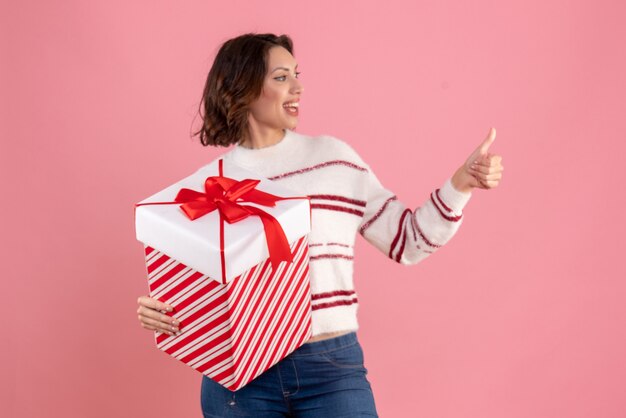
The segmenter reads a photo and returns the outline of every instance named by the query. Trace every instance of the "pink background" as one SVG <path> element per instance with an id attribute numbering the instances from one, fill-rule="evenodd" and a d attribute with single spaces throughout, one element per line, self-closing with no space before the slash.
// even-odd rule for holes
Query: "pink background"
<path id="1" fill-rule="evenodd" d="M 460 165 L 494 125 L 499 133 L 491 150 L 503 156 L 504 180 L 495 191 L 475 191 L 459 234 L 437 254 L 415 267 L 396 265 L 359 237 L 354 275 L 361 305 L 359 335 L 381 417 L 479 418 L 622 417 L 626 415 L 626 344 L 624 180 L 626 69 L 624 7 L 619 1 L 370 1 L 274 2 L 68 1 L 2 1 L 0 20 L 2 242 L 3 274 L 1 287 L 4 336 L 0 340 L 0 414 L 4 417 L 200 417 L 200 375 L 156 350 L 151 333 L 140 328 L 135 312 L 137 296 L 147 293 L 141 244 L 134 239 L 133 204 L 205 164 L 224 150 L 204 148 L 190 136 L 204 81 L 218 45 L 226 39 L 247 31 L 289 33 L 293 38 L 305 88 L 298 131 L 309 134 L 330 134 L 348 141 L 407 206 L 419 206 Z"/>

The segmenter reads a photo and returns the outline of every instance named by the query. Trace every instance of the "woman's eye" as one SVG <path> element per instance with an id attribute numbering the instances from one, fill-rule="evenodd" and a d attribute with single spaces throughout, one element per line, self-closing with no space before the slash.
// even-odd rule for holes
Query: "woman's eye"
<path id="1" fill-rule="evenodd" d="M 273 78 L 278 81 L 285 81 L 287 77 L 288 76 L 280 76 Z M 296 72 L 295 74 L 295 78 L 298 78 L 300 74 L 300 72 Z"/>

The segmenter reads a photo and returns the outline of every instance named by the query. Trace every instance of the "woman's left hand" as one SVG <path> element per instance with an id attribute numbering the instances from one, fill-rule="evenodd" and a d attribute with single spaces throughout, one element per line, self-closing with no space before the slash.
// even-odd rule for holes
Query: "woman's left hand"
<path id="1" fill-rule="evenodd" d="M 483 142 L 469 157 L 464 164 L 456 171 L 451 180 L 452 184 L 456 190 L 463 192 L 470 192 L 473 188 L 490 189 L 497 187 L 502 177 L 503 166 L 502 165 L 502 156 L 488 153 L 488 149 L 494 141 L 496 136 L 495 128 L 492 127 L 487 137 Z"/>

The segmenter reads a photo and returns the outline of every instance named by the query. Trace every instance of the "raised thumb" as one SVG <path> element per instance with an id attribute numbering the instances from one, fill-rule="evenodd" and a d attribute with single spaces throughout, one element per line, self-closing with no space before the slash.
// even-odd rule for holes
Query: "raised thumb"
<path id="1" fill-rule="evenodd" d="M 494 141 L 496 136 L 496 132 L 495 128 L 492 127 L 489 132 L 487 137 L 485 139 L 481 144 L 479 148 L 479 153 L 482 155 L 487 154 L 489 148 Z"/>

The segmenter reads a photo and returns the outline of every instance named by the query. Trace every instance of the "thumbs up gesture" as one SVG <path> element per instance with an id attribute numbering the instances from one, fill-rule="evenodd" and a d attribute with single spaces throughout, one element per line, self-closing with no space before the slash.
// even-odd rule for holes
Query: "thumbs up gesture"
<path id="1" fill-rule="evenodd" d="M 473 188 L 490 189 L 497 187 L 502 177 L 502 173 L 503 169 L 501 156 L 489 153 L 489 148 L 495 140 L 496 134 L 495 128 L 491 128 L 485 140 L 472 153 L 463 165 L 456 171 L 451 180 L 453 187 L 462 192 L 470 192 Z"/>

